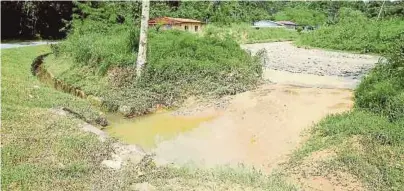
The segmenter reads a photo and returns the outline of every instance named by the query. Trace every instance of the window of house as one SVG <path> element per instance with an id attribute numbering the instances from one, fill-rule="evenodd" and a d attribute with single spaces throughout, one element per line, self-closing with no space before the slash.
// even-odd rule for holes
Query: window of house
<path id="1" fill-rule="evenodd" d="M 195 32 L 199 31 L 198 30 L 198 26 L 195 26 Z"/>
<path id="2" fill-rule="evenodd" d="M 186 26 L 184 26 L 184 28 L 187 32 L 189 28 L 186 24 Z"/>

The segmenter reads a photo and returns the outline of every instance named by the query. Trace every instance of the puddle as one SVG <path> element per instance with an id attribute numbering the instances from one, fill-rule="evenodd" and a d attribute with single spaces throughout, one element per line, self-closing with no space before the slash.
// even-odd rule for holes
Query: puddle
<path id="1" fill-rule="evenodd" d="M 140 145 L 143 149 L 148 150 L 156 147 L 157 143 L 166 140 L 174 138 L 180 134 L 191 130 L 197 127 L 202 123 L 213 119 L 218 115 L 198 116 L 177 116 L 171 115 L 171 112 L 165 111 L 161 111 L 157 113 L 131 119 L 126 119 L 119 115 L 115 114 L 108 115 L 107 117 L 110 124 L 106 130 L 110 135 L 119 139 L 124 143 Z"/>

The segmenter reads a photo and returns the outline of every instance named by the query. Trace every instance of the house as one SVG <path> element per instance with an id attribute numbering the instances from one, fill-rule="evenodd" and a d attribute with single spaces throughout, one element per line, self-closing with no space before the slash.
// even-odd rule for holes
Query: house
<path id="1" fill-rule="evenodd" d="M 273 21 L 267 20 L 263 20 L 255 22 L 254 22 L 252 27 L 255 28 L 259 29 L 260 28 L 269 28 L 276 27 L 274 28 L 279 27 L 284 27 L 284 26 Z"/>
<path id="2" fill-rule="evenodd" d="M 148 21 L 149 26 L 157 26 L 161 27 L 160 29 L 164 30 L 175 29 L 193 32 L 196 33 L 203 31 L 204 23 L 200 21 L 192 19 L 180 18 L 165 17 L 161 17 L 159 18 L 155 18 Z"/>
<path id="3" fill-rule="evenodd" d="M 296 23 L 289 21 L 277 21 L 276 23 L 280 24 L 286 27 L 286 28 L 295 29 L 298 25 Z"/>

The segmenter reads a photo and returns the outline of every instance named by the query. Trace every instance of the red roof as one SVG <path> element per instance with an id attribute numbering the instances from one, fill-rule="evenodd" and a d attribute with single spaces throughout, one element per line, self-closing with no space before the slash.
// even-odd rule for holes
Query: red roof
<path id="1" fill-rule="evenodd" d="M 298 25 L 296 23 L 289 21 L 277 21 L 278 24 L 287 25 Z"/>
<path id="2" fill-rule="evenodd" d="M 197 20 L 191 19 L 180 18 L 164 17 L 159 17 L 161 18 L 157 18 L 149 20 L 149 25 L 154 25 L 159 23 L 164 24 L 172 24 L 189 23 L 202 23 L 202 22 Z"/>

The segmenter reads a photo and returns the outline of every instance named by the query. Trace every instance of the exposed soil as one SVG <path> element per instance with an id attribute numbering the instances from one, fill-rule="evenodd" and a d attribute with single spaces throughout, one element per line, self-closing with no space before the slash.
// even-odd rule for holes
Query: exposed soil
<path id="1" fill-rule="evenodd" d="M 302 163 L 296 166 L 290 170 L 292 173 L 291 177 L 294 181 L 298 182 L 301 187 L 306 190 L 311 190 L 320 191 L 325 190 L 342 191 L 347 190 L 354 191 L 360 191 L 365 190 L 364 185 L 354 176 L 348 173 L 342 169 L 335 170 L 331 172 L 326 166 L 327 162 L 333 160 L 337 155 L 331 150 L 322 150 L 313 153 L 302 161 Z"/>
<path id="2" fill-rule="evenodd" d="M 243 46 L 253 53 L 262 48 L 266 49 L 268 56 L 265 63 L 264 78 L 268 83 L 255 90 L 222 99 L 210 104 L 200 106 L 196 105 L 178 111 L 172 114 L 177 115 L 197 116 L 212 113 L 220 114 L 216 119 L 202 124 L 198 127 L 173 139 L 159 143 L 154 150 L 157 163 L 162 164 L 170 163 L 181 164 L 192 163 L 201 167 L 212 167 L 216 165 L 237 165 L 242 164 L 256 167 L 266 172 L 270 172 L 282 162 L 288 160 L 288 155 L 302 143 L 302 132 L 324 117 L 329 114 L 347 111 L 353 106 L 352 90 L 358 83 L 362 75 L 374 66 L 379 58 L 375 56 L 361 55 L 312 49 L 295 48 L 289 41 L 273 43 L 255 44 Z M 340 190 L 340 188 L 348 188 L 326 177 L 320 176 L 305 180 L 299 183 L 309 190 Z M 362 185 L 348 184 L 353 185 L 353 189 L 360 189 Z M 346 177 L 351 175 L 340 175 Z"/>

